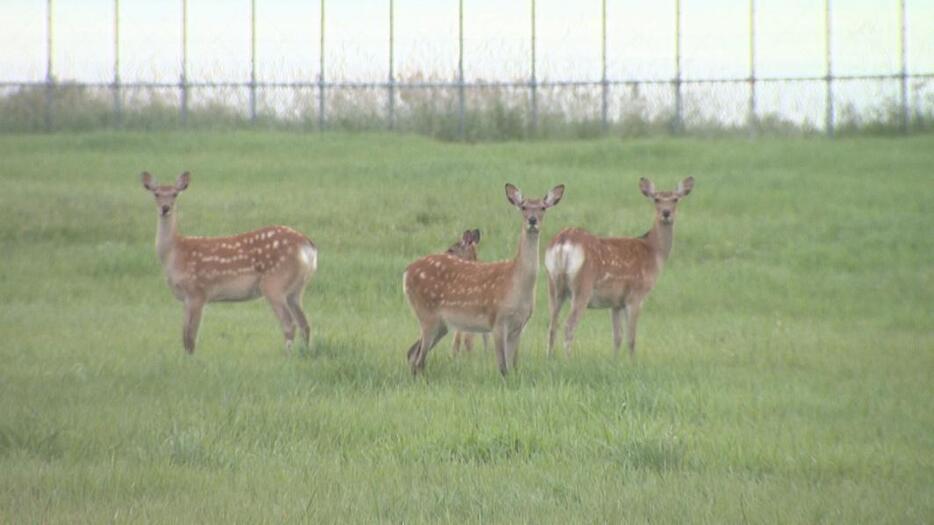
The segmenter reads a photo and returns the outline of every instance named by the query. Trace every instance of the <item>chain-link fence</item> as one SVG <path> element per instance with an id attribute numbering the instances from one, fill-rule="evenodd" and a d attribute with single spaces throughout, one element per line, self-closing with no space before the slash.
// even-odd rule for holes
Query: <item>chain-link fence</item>
<path id="1" fill-rule="evenodd" d="M 588 57 L 599 64 L 599 77 L 574 80 L 545 77 L 537 69 L 542 59 L 537 38 L 540 19 L 535 0 L 520 2 L 527 11 L 526 73 L 517 78 L 485 80 L 466 76 L 464 19 L 471 0 L 446 0 L 456 4 L 456 70 L 398 74 L 396 0 L 387 0 L 388 54 L 385 58 L 388 75 L 381 81 L 340 80 L 326 61 L 329 40 L 336 31 L 353 31 L 344 24 L 337 28 L 328 23 L 328 1 L 313 0 L 317 12 L 317 71 L 312 78 L 262 80 L 257 69 L 257 0 L 243 0 L 250 18 L 248 78 L 231 82 L 192 77 L 189 66 L 189 0 L 180 0 L 179 29 L 181 56 L 176 81 L 126 81 L 121 78 L 121 0 L 112 0 L 112 19 L 100 25 L 112 32 L 112 79 L 96 82 L 59 80 L 53 60 L 55 0 L 45 0 L 45 79 L 30 81 L 0 79 L 0 129 L 29 131 L 101 127 L 157 128 L 208 125 L 268 125 L 309 129 L 386 129 L 430 134 L 447 138 L 511 138 L 529 136 L 665 133 L 716 131 L 814 131 L 829 134 L 852 129 L 875 129 L 898 132 L 930 128 L 934 115 L 934 73 L 909 70 L 907 58 L 910 25 L 906 0 L 879 3 L 878 14 L 895 20 L 893 70 L 850 74 L 835 67 L 834 10 L 831 0 L 823 0 L 820 30 L 824 51 L 822 73 L 774 76 L 761 73 L 764 62 L 757 54 L 758 32 L 769 25 L 758 10 L 766 0 L 738 0 L 730 7 L 732 16 L 741 22 L 749 41 L 730 46 L 744 50 L 744 64 L 729 75 L 698 75 L 685 72 L 682 23 L 685 18 L 681 0 L 672 0 L 670 18 L 651 20 L 656 27 L 669 27 L 673 44 L 670 77 L 622 78 L 609 74 L 608 37 L 615 35 L 612 20 L 608 26 L 608 8 L 626 12 L 616 0 L 590 0 L 600 35 Z"/>

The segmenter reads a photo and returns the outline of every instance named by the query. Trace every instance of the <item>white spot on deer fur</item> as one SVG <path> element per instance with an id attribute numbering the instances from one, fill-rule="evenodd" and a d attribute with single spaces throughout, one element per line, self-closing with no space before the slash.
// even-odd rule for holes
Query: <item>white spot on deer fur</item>
<path id="1" fill-rule="evenodd" d="M 421 279 L 425 279 L 426 277 L 426 275 L 424 271 L 421 271 L 418 276 Z"/>

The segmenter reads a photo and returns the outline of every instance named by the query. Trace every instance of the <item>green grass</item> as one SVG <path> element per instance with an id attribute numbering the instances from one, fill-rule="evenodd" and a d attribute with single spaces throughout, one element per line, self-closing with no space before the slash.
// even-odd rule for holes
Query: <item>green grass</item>
<path id="1" fill-rule="evenodd" d="M 92 134 L 0 137 L 0 342 L 0 522 L 555 522 L 814 522 L 921 523 L 934 521 L 934 241 L 932 215 L 934 136 L 885 139 L 652 140 L 458 145 L 410 137 L 236 133 Z M 689 173 L 698 180 L 694 192 L 681 204 L 673 256 L 642 313 L 636 364 L 612 358 L 609 313 L 591 310 L 583 317 L 572 359 L 544 357 L 547 309 L 544 276 L 539 275 L 537 307 L 520 345 L 520 370 L 503 381 L 483 350 L 452 360 L 448 337 L 430 354 L 424 379 L 411 378 L 403 355 L 418 329 L 401 291 L 401 271 L 416 257 L 448 246 L 466 227 L 482 229 L 481 259 L 511 257 L 519 234 L 518 213 L 506 203 L 502 185 L 508 180 L 534 196 L 563 181 L 568 186 L 563 202 L 546 215 L 543 241 L 570 224 L 613 235 L 641 235 L 651 223 L 651 206 L 636 188 L 641 175 L 667 190 Z M 315 351 L 286 358 L 275 318 L 262 301 L 208 306 L 194 357 L 182 354 L 181 309 L 164 284 L 153 248 L 155 210 L 137 175 L 146 168 L 163 181 L 191 169 L 192 185 L 180 199 L 180 227 L 189 234 L 220 236 L 276 222 L 302 229 L 320 246 L 320 270 L 305 296 L 317 344 Z"/>

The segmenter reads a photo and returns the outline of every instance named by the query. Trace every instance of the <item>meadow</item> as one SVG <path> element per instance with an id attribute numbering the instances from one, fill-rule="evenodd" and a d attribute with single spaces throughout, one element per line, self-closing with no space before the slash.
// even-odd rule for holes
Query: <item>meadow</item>
<path id="1" fill-rule="evenodd" d="M 452 144 L 407 135 L 216 132 L 91 133 L 0 136 L 0 517 L 2 523 L 73 522 L 396 522 L 929 523 L 934 520 L 934 214 L 934 137 L 821 139 L 817 138 L 662 138 Z M 636 362 L 614 358 L 608 311 L 588 311 L 578 330 L 574 355 L 546 358 L 547 294 L 544 274 L 539 274 L 536 309 L 521 341 L 519 370 L 503 379 L 496 370 L 494 356 L 480 348 L 452 359 L 449 335 L 429 355 L 425 376 L 413 378 L 404 357 L 418 327 L 401 291 L 404 266 L 421 255 L 445 249 L 467 227 L 483 231 L 478 255 L 485 261 L 512 257 L 519 236 L 520 217 L 503 196 L 506 181 L 537 197 L 559 182 L 568 185 L 563 201 L 545 216 L 542 243 L 571 224 L 605 235 L 639 235 L 651 226 L 653 207 L 637 190 L 641 175 L 668 190 L 688 174 L 697 180 L 693 193 L 680 204 L 673 253 L 641 316 Z M 285 356 L 277 323 L 265 302 L 208 305 L 194 356 L 184 355 L 181 342 L 182 309 L 167 289 L 153 248 L 156 210 L 138 175 L 145 169 L 165 182 L 190 169 L 193 183 L 179 199 L 179 228 L 189 235 L 225 235 L 269 224 L 288 224 L 308 234 L 320 248 L 319 270 L 305 297 L 315 348 Z"/>

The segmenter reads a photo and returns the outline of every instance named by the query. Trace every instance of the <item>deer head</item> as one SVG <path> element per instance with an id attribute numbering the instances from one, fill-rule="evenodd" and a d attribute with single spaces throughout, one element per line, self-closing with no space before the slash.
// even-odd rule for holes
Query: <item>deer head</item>
<path id="1" fill-rule="evenodd" d="M 653 199 L 656 211 L 656 222 L 665 225 L 672 225 L 674 222 L 678 203 L 680 199 L 688 195 L 692 190 L 694 183 L 694 177 L 688 177 L 681 182 L 674 191 L 656 191 L 653 183 L 649 180 L 645 178 L 640 178 L 640 190 L 648 198 Z"/>
<path id="2" fill-rule="evenodd" d="M 476 248 L 480 239 L 480 229 L 465 230 L 461 239 L 449 247 L 446 252 L 447 253 L 466 260 L 477 260 Z"/>
<path id="3" fill-rule="evenodd" d="M 537 233 L 540 229 L 545 211 L 550 208 L 558 204 L 562 198 L 565 188 L 563 184 L 555 187 L 546 194 L 544 198 L 540 199 L 525 199 L 520 190 L 508 182 L 505 186 L 506 195 L 509 202 L 519 209 L 525 219 L 524 224 L 525 231 L 532 233 Z"/>
<path id="4" fill-rule="evenodd" d="M 175 202 L 180 192 L 186 189 L 190 182 L 190 173 L 187 171 L 179 175 L 174 185 L 157 185 L 151 174 L 147 172 L 142 172 L 142 183 L 145 189 L 149 190 L 155 197 L 156 205 L 161 217 L 166 217 L 170 215 L 174 208 Z"/>

